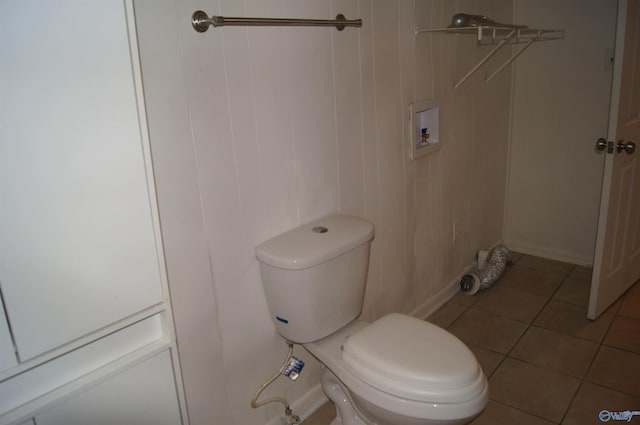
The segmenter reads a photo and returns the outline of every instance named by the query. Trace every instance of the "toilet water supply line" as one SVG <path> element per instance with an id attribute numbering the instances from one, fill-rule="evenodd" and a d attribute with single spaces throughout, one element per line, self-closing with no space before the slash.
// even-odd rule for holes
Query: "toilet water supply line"
<path id="1" fill-rule="evenodd" d="M 284 375 L 293 380 L 296 380 L 305 363 L 293 356 L 293 343 L 288 342 L 288 352 L 286 360 L 277 372 L 276 372 L 256 390 L 252 398 L 251 403 L 251 408 L 258 408 L 270 403 L 281 403 L 286 407 L 282 419 L 284 425 L 292 425 L 299 424 L 301 420 L 298 415 L 294 415 L 287 400 L 281 397 L 271 397 L 257 402 L 257 400 L 261 393 L 280 376 Z"/>

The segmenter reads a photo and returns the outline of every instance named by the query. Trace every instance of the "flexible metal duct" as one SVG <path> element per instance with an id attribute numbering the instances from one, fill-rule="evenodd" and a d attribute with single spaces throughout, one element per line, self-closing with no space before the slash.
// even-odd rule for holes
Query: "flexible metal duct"
<path id="1" fill-rule="evenodd" d="M 473 272 L 464 275 L 460 282 L 461 290 L 468 295 L 473 295 L 479 291 L 486 289 L 492 285 L 503 273 L 508 263 L 510 263 L 510 252 L 505 246 L 495 246 L 490 252 L 487 258 L 485 265 Z"/>

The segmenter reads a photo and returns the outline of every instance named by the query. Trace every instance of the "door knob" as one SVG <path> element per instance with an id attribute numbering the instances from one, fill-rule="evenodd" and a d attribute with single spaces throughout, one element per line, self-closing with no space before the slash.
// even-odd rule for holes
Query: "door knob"
<path id="1" fill-rule="evenodd" d="M 600 151 L 604 151 L 607 148 L 608 144 L 606 139 L 604 138 L 599 138 L 597 141 L 595 146 L 596 150 Z"/>
<path id="2" fill-rule="evenodd" d="M 619 140 L 617 144 L 617 152 L 620 153 L 624 150 L 627 154 L 632 154 L 635 152 L 635 148 L 636 146 L 634 142 L 630 141 L 626 143 L 625 144 L 623 140 Z"/>

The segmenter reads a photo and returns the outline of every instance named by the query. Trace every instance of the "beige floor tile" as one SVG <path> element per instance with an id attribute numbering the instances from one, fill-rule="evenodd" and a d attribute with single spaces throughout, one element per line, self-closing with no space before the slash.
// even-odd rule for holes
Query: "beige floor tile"
<path id="1" fill-rule="evenodd" d="M 581 306 L 588 306 L 591 285 L 589 280 L 572 277 L 570 275 L 562 284 L 558 289 L 553 296 L 553 299 Z"/>
<path id="2" fill-rule="evenodd" d="M 621 305 L 618 311 L 618 314 L 627 317 L 640 320 L 640 290 L 636 290 L 635 286 L 632 288 L 634 289 L 627 292 L 624 297 Z"/>
<path id="3" fill-rule="evenodd" d="M 493 314 L 477 310 L 472 307 L 464 313 L 450 326 L 448 330 L 466 343 L 497 352 L 505 354 L 514 346 L 517 341 L 527 328 L 527 324 Z"/>
<path id="4" fill-rule="evenodd" d="M 466 294 L 460 291 L 448 302 L 451 303 L 460 304 L 466 306 L 471 306 L 479 299 L 481 294 L 472 295 L 472 296 Z"/>
<path id="5" fill-rule="evenodd" d="M 510 356 L 541 367 L 580 378 L 586 374 L 598 350 L 599 345 L 593 342 L 569 336 L 533 326 L 525 334 L 511 352 Z"/>
<path id="6" fill-rule="evenodd" d="M 468 345 L 478 361 L 486 377 L 489 378 L 493 373 L 505 357 L 505 355 L 480 347 L 472 345 Z"/>
<path id="7" fill-rule="evenodd" d="M 622 316 L 616 316 L 604 340 L 604 344 L 631 351 L 640 354 L 640 320 L 630 318 Z"/>
<path id="8" fill-rule="evenodd" d="M 333 402 L 329 401 L 323 405 L 310 416 L 308 418 L 301 422 L 301 425 L 329 425 L 336 416 L 335 406 Z"/>
<path id="9" fill-rule="evenodd" d="M 564 425 L 602 424 L 597 415 L 602 411 L 640 410 L 640 318 L 640 281 L 635 284 L 626 295 L 594 322 L 585 318 L 592 269 L 511 253 L 517 264 L 509 267 L 502 278 L 490 288 L 473 296 L 459 293 L 427 320 L 446 329 L 464 341 L 473 352 L 490 381 L 491 400 L 485 410 L 472 424 L 546 425 L 560 422 L 565 414 Z M 335 416 L 335 406 L 329 401 L 301 424 L 306 425 L 329 425 Z M 534 326 L 529 328 L 525 322 L 536 315 Z M 604 338 L 604 344 L 596 354 L 597 346 Z M 582 381 L 574 378 L 583 376 L 587 368 L 586 378 Z"/>
<path id="10" fill-rule="evenodd" d="M 554 423 L 530 414 L 510 407 L 495 401 L 490 400 L 486 408 L 470 425 L 494 425 L 498 424 L 513 425 L 549 425 Z"/>
<path id="11" fill-rule="evenodd" d="M 587 319 L 587 308 L 583 306 L 578 306 L 554 300 L 551 300 L 536 319 L 534 324 L 541 327 L 580 338 L 587 339 L 596 342 L 602 342 L 610 323 L 613 319 L 615 310 L 613 307 L 604 312 L 597 320 L 593 321 Z"/>
<path id="12" fill-rule="evenodd" d="M 495 286 L 518 291 L 528 294 L 541 297 L 550 298 L 560 285 L 565 276 L 557 273 L 551 273 L 522 266 L 516 264 L 508 269 L 495 284 Z"/>
<path id="13" fill-rule="evenodd" d="M 529 323 L 533 320 L 542 309 L 547 302 L 547 298 L 533 295 L 501 287 L 490 287 L 483 295 L 473 306 L 475 309 L 490 312 L 502 316 Z"/>
<path id="14" fill-rule="evenodd" d="M 445 329 L 451 325 L 468 307 L 464 305 L 450 302 L 443 306 L 429 317 L 428 316 L 427 321 Z"/>
<path id="15" fill-rule="evenodd" d="M 640 397 L 640 363 L 640 354 L 633 353 L 602 345 L 585 379 L 590 382 L 597 384 L 638 397 Z"/>
<path id="16" fill-rule="evenodd" d="M 529 255 L 524 255 L 518 260 L 517 265 L 552 273 L 558 273 L 566 277 L 572 270 L 575 266 L 571 264 Z"/>
<path id="17" fill-rule="evenodd" d="M 567 414 L 562 423 L 564 425 L 594 425 L 603 423 L 599 418 L 599 414 L 604 410 L 611 412 L 618 412 L 630 410 L 637 410 L 640 405 L 640 398 L 632 396 L 586 382 L 584 382 L 578 392 Z M 636 419 L 630 423 L 633 423 L 639 419 Z"/>
<path id="18" fill-rule="evenodd" d="M 575 266 L 573 270 L 571 272 L 569 276 L 569 277 L 586 280 L 591 281 L 593 269 L 591 268 L 580 266 Z"/>
<path id="19" fill-rule="evenodd" d="M 571 402 L 580 384 L 580 380 L 510 358 L 507 358 L 494 373 L 489 382 L 492 399 L 521 410 L 557 423 L 561 421 Z"/>

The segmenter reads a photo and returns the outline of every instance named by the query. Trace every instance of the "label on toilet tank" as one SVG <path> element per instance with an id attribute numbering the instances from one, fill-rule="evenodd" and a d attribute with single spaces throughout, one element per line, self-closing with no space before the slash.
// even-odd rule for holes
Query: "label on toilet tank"
<path id="1" fill-rule="evenodd" d="M 295 381 L 298 377 L 301 371 L 304 366 L 304 362 L 301 360 L 293 356 L 291 356 L 283 367 L 281 373 L 286 376 Z"/>

